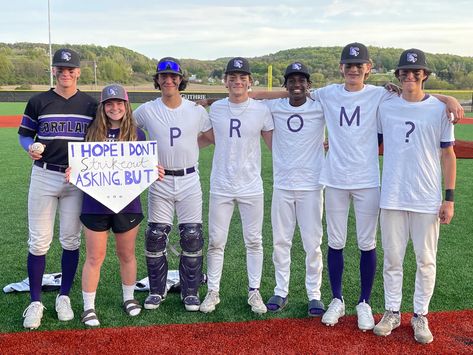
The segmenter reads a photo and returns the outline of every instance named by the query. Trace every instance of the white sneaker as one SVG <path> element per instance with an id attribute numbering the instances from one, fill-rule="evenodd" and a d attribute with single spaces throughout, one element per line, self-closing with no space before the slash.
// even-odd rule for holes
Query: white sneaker
<path id="1" fill-rule="evenodd" d="M 392 330 L 393 330 L 400 326 L 401 322 L 401 317 L 400 313 L 395 313 L 391 311 L 385 311 L 385 312 L 382 318 L 378 324 L 374 327 L 373 331 L 376 335 L 381 336 L 387 336 L 391 334 Z"/>
<path id="2" fill-rule="evenodd" d="M 321 321 L 328 326 L 333 326 L 338 323 L 339 318 L 345 315 L 345 305 L 343 299 L 341 300 L 337 298 L 334 298 L 329 305 L 327 310 L 324 314 Z"/>
<path id="3" fill-rule="evenodd" d="M 216 306 L 216 305 L 220 303 L 219 293 L 215 291 L 211 290 L 209 290 L 204 300 L 201 304 L 199 308 L 200 311 L 204 313 L 209 313 L 214 311 Z"/>
<path id="4" fill-rule="evenodd" d="M 58 319 L 61 321 L 68 321 L 73 319 L 74 317 L 74 313 L 72 309 L 70 300 L 69 296 L 65 295 L 59 295 L 56 297 L 55 308 L 58 315 Z"/>
<path id="5" fill-rule="evenodd" d="M 259 290 L 255 289 L 257 290 L 249 291 L 248 296 L 248 303 L 251 307 L 252 311 L 258 314 L 263 314 L 267 312 L 267 308 L 263 301 L 263 300 L 259 292 Z"/>
<path id="6" fill-rule="evenodd" d="M 373 316 L 372 314 L 372 310 L 369 304 L 368 304 L 363 301 L 356 306 L 357 317 L 358 321 L 358 326 L 360 330 L 364 331 L 373 329 L 375 325 Z"/>
<path id="7" fill-rule="evenodd" d="M 45 308 L 41 302 L 37 301 L 31 303 L 30 304 L 25 310 L 23 313 L 24 320 L 23 324 L 24 328 L 31 329 L 36 329 L 40 326 L 42 317 L 43 315 L 43 311 Z"/>
<path id="8" fill-rule="evenodd" d="M 433 341 L 433 336 L 430 330 L 428 325 L 428 321 L 426 317 L 422 315 L 418 315 L 417 317 L 412 317 L 411 322 L 414 332 L 414 337 L 416 341 L 423 344 L 427 344 Z"/>

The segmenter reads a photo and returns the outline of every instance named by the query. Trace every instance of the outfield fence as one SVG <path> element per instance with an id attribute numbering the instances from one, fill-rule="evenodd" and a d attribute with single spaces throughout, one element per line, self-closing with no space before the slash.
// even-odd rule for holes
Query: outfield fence
<path id="1" fill-rule="evenodd" d="M 27 91 L 19 90 L 13 91 L 0 91 L 0 102 L 26 102 L 34 95 L 44 92 L 44 90 L 35 91 L 29 90 Z M 131 102 L 136 103 L 143 103 L 152 100 L 161 95 L 160 91 L 128 91 L 128 95 Z M 194 101 L 210 98 L 223 98 L 228 96 L 228 93 L 222 92 L 223 93 L 203 92 L 192 92 L 183 92 L 182 96 L 187 99 Z M 82 91 L 99 100 L 100 96 L 100 91 Z"/>

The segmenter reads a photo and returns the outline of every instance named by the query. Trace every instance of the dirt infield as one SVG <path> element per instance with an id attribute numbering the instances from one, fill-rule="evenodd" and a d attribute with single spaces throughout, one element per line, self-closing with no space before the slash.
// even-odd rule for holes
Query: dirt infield
<path id="1" fill-rule="evenodd" d="M 208 323 L 139 327 L 132 327 L 58 331 L 33 331 L 17 333 L 0 334 L 1 353 L 10 354 L 80 354 L 105 352 L 134 354 L 155 353 L 173 354 L 182 353 L 202 354 L 206 353 L 219 354 L 225 353 L 258 354 L 344 353 L 349 354 L 371 353 L 398 354 L 414 353 L 419 354 L 473 354 L 473 310 L 463 311 L 430 313 L 429 317 L 430 327 L 434 336 L 434 342 L 427 345 L 420 345 L 415 342 L 410 324 L 410 314 L 403 314 L 401 327 L 397 329 L 388 337 L 379 337 L 370 332 L 364 333 L 357 329 L 355 316 L 344 317 L 336 327 L 327 327 L 321 323 L 319 318 L 311 319 L 276 319 L 272 320 L 228 323 Z M 381 316 L 377 315 L 374 319 L 379 320 Z"/>
<path id="2" fill-rule="evenodd" d="M 0 127 L 5 128 L 18 127 L 21 121 L 22 115 L 13 115 L 11 116 L 0 116 Z"/>

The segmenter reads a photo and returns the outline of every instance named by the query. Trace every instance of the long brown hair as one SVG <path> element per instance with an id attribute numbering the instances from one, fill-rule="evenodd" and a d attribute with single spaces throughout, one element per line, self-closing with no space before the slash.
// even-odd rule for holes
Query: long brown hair
<path id="1" fill-rule="evenodd" d="M 100 103 L 98 107 L 96 117 L 89 126 L 86 137 L 86 141 L 90 142 L 92 141 L 97 142 L 101 142 L 106 140 L 107 136 L 107 131 L 111 126 L 108 118 L 105 112 L 105 107 L 104 103 Z M 120 141 L 137 141 L 137 129 L 132 116 L 132 112 L 130 103 L 128 101 L 124 101 L 125 105 L 125 113 L 121 121 L 120 129 L 120 133 L 118 139 Z"/>

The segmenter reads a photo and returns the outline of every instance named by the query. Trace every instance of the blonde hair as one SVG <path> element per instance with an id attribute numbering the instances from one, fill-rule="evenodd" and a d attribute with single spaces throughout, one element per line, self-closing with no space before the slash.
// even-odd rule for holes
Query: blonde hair
<path id="1" fill-rule="evenodd" d="M 107 137 L 107 130 L 111 127 L 109 119 L 105 112 L 105 107 L 104 103 L 100 103 L 97 110 L 96 116 L 88 128 L 86 137 L 86 141 L 91 142 L 98 142 L 105 141 Z M 124 101 L 125 107 L 125 113 L 121 121 L 120 132 L 118 139 L 120 141 L 136 141 L 138 137 L 136 132 L 137 130 L 132 115 L 132 111 L 130 103 L 128 101 Z"/>

